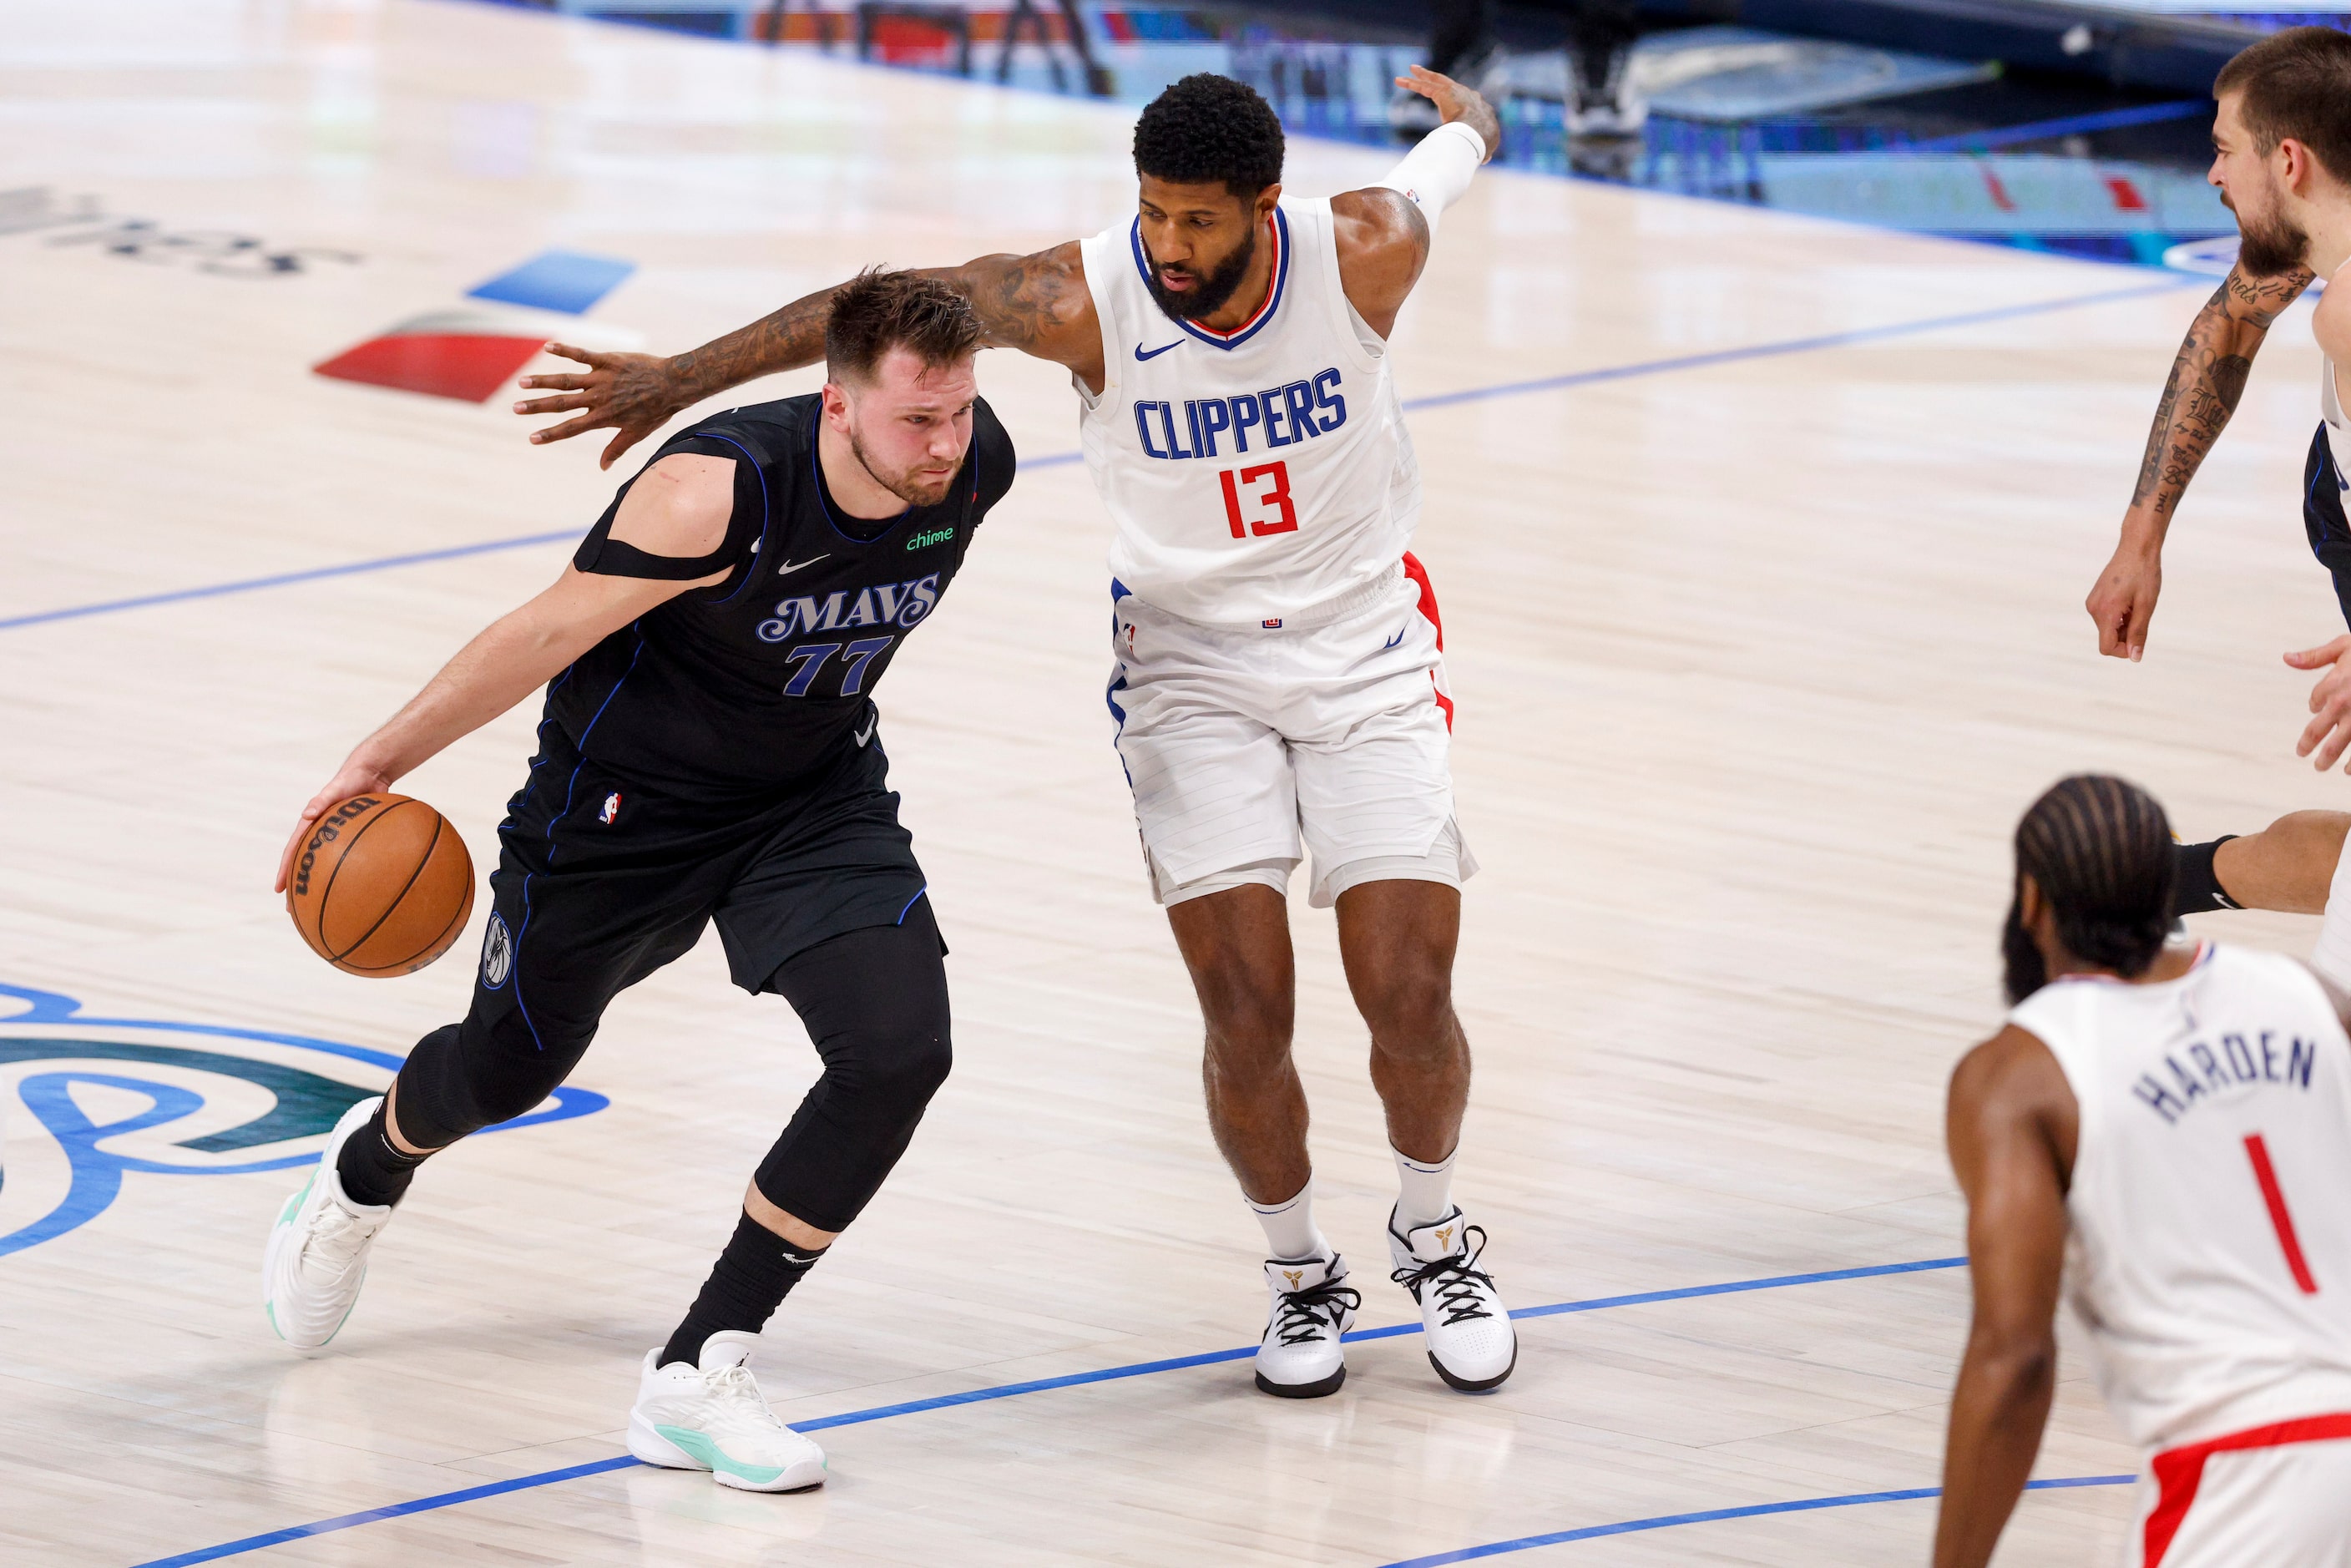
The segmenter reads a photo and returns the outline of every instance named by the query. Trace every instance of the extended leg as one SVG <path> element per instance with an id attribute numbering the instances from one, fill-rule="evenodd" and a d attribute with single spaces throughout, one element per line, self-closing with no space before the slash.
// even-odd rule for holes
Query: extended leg
<path id="1" fill-rule="evenodd" d="M 1347 888 L 1336 897 L 1341 949 L 1352 992 L 1371 1032 L 1371 1072 L 1384 1105 L 1399 1170 L 1401 1195 L 1388 1229 L 1395 1279 L 1408 1289 L 1421 1311 L 1429 1362 L 1449 1385 L 1466 1391 L 1489 1391 L 1506 1379 L 1515 1366 L 1516 1337 L 1489 1275 L 1479 1264 L 1486 1236 L 1450 1202 L 1450 1180 L 1470 1082 L 1469 1048 L 1452 1004 L 1450 982 L 1459 928 L 1459 888 L 1441 882 L 1394 879 L 1365 882 Z"/>
<path id="2" fill-rule="evenodd" d="M 1457 888 L 1432 881 L 1375 881 L 1347 889 L 1336 900 L 1341 951 L 1350 988 L 1371 1033 L 1371 1076 L 1384 1108 L 1390 1141 L 1397 1152 L 1418 1163 L 1442 1163 L 1455 1153 L 1471 1078 L 1469 1047 L 1452 1006 L 1450 981 L 1459 927 L 1460 894 Z"/>
<path id="3" fill-rule="evenodd" d="M 1250 883 L 1174 904 L 1168 910 L 1170 925 L 1192 977 L 1205 1022 L 1204 1085 L 1211 1133 L 1248 1197 L 1257 1206 L 1281 1204 L 1301 1191 L 1311 1174 L 1306 1143 L 1308 1107 L 1290 1051 L 1294 1013 L 1294 961 L 1284 898 L 1269 887 Z"/>
<path id="4" fill-rule="evenodd" d="M 905 925 L 855 930 L 799 954 L 778 968 L 769 986 L 794 1004 L 825 1067 L 761 1165 L 746 1194 L 744 1214 L 696 1301 L 663 1351 L 659 1364 L 698 1364 L 706 1340 L 720 1333 L 756 1334 L 835 1237 L 856 1218 L 903 1155 L 928 1104 L 951 1068 L 949 1000 L 937 930 L 925 900 L 910 911 Z"/>

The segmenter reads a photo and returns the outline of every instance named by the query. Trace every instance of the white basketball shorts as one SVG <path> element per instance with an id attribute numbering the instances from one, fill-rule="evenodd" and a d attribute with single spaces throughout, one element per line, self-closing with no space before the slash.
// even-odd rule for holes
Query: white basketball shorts
<path id="1" fill-rule="evenodd" d="M 2129 1568 L 2351 1568 L 2351 1414 L 2305 1417 L 2158 1453 L 2140 1480 L 2135 1525 L 2124 1559 Z"/>
<path id="2" fill-rule="evenodd" d="M 1409 555 L 1391 573 L 1307 619 L 1242 628 L 1201 625 L 1153 608 L 1113 582 L 1114 663 L 1108 695 L 1155 897 L 1168 904 L 1253 882 L 1283 891 L 1303 853 L 1312 856 L 1311 904 L 1327 908 L 1346 888 L 1379 879 L 1426 880 L 1457 886 L 1478 869 L 1456 825 L 1448 758 L 1452 703 L 1444 685 L 1441 631 L 1425 574 Z"/>

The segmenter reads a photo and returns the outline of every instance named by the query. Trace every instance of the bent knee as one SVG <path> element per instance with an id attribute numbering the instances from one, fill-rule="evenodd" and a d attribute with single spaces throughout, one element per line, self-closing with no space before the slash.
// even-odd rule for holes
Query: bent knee
<path id="1" fill-rule="evenodd" d="M 866 1107 L 880 1119 L 893 1120 L 906 1114 L 919 1114 L 947 1078 L 954 1063 L 951 1043 L 946 1031 L 883 1032 L 847 1042 L 848 1049 L 834 1053 L 823 1077 L 824 1085 L 832 1096 Z"/>

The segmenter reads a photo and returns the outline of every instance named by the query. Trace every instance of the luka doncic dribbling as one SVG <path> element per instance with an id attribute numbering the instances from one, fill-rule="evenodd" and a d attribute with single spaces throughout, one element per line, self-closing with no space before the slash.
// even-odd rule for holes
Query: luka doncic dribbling
<path id="1" fill-rule="evenodd" d="M 484 631 L 350 759 L 305 811 L 294 842 L 328 806 L 391 782 L 546 684 L 538 752 L 502 827 L 492 909 L 468 1016 L 418 1042 L 386 1097 L 355 1104 L 271 1235 L 264 1299 L 279 1335 L 305 1350 L 330 1340 L 355 1303 L 371 1247 L 428 1155 L 538 1104 L 577 1064 L 614 995 L 687 951 L 715 921 L 737 985 L 785 997 L 801 1016 L 825 1070 L 755 1174 L 734 1236 L 667 1345 L 646 1355 L 628 1437 L 636 1456 L 754 1490 L 796 1490 L 824 1479 L 822 1451 L 775 1418 L 747 1369 L 758 1333 L 791 1288 L 873 1195 L 901 1155 L 950 1063 L 945 950 L 886 772 L 872 693 L 904 640 L 935 612 L 980 522 L 1014 478 L 1012 444 L 976 392 L 972 361 L 982 332 L 963 298 L 935 280 L 874 272 L 833 298 L 823 392 L 729 412 L 674 437 L 620 494 L 555 586 Z"/>

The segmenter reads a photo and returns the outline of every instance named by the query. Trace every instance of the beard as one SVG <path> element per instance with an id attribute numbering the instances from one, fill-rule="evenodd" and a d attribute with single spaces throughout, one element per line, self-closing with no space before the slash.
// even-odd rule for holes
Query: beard
<path id="1" fill-rule="evenodd" d="M 2304 267 L 2310 242 L 2306 232 L 2281 214 L 2257 218 L 2240 211 L 2223 192 L 2223 201 L 2237 216 L 2241 238 L 2238 261 L 2248 274 L 2260 277 L 2277 277 Z"/>
<path id="2" fill-rule="evenodd" d="M 925 507 L 937 505 L 946 499 L 952 489 L 958 470 L 952 470 L 935 480 L 926 479 L 914 468 L 894 472 L 887 471 L 876 463 L 853 429 L 849 437 L 852 454 L 871 478 L 911 507 Z"/>
<path id="3" fill-rule="evenodd" d="M 1254 257 L 1258 236 L 1258 225 L 1252 223 L 1247 240 L 1206 276 L 1194 275 L 1199 279 L 1190 290 L 1180 292 L 1168 290 L 1161 281 L 1158 265 L 1155 258 L 1145 283 L 1153 298 L 1164 313 L 1178 321 L 1199 319 L 1214 313 L 1227 304 L 1240 285 Z"/>
<path id="4" fill-rule="evenodd" d="M 2023 923 L 2021 911 L 2021 898 L 2012 899 L 2001 938 L 2004 990 L 2009 1004 L 2015 1007 L 2048 983 L 2046 960 Z"/>

